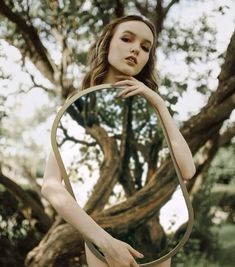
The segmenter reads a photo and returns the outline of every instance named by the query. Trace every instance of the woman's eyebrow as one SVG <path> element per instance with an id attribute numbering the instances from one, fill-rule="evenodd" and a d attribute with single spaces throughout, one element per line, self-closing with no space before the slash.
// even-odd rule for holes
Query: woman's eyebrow
<path id="1" fill-rule="evenodd" d="M 138 36 L 136 34 L 130 31 L 127 30 L 123 32 L 123 34 L 126 33 L 136 36 Z M 151 46 L 152 44 L 152 42 L 150 40 L 146 39 L 144 39 L 144 41 L 150 43 Z"/>

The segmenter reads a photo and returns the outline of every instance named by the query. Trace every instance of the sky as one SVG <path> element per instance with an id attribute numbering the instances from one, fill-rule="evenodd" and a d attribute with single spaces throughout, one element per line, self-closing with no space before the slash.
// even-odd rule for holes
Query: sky
<path id="1" fill-rule="evenodd" d="M 235 1 L 231 0 L 198 1 L 191 1 L 187 0 L 185 1 L 181 1 L 182 5 L 176 5 L 169 15 L 169 16 L 173 17 L 182 23 L 186 27 L 192 23 L 197 23 L 197 21 L 202 14 L 206 14 L 216 6 L 226 4 L 224 5 L 229 5 L 230 9 L 225 9 L 226 15 L 224 16 L 220 15 L 210 17 L 209 20 L 210 25 L 215 26 L 217 30 L 216 39 L 217 39 L 216 46 L 217 50 L 220 52 L 226 51 L 230 38 L 234 30 L 235 22 Z M 176 118 L 183 121 L 187 119 L 192 115 L 198 113 L 199 109 L 205 105 L 208 99 L 204 97 L 201 94 L 197 93 L 193 86 L 188 88 L 187 92 L 184 93 L 182 98 L 178 102 L 175 106 L 174 109 L 180 113 Z M 180 60 L 182 59 L 177 59 L 174 65 L 172 64 L 172 60 L 166 61 L 162 61 L 161 66 L 164 70 L 168 70 L 176 67 L 177 65 L 177 70 L 174 71 L 175 75 L 184 77 L 183 73 L 187 73 L 187 67 L 185 63 Z M 220 71 L 220 67 L 213 62 L 208 62 L 208 64 L 213 70 L 212 75 L 213 79 L 209 80 L 210 84 L 208 84 L 209 88 L 213 90 L 217 89 L 218 82 L 217 77 Z M 197 70 L 199 73 L 205 69 L 205 66 L 198 66 Z"/>

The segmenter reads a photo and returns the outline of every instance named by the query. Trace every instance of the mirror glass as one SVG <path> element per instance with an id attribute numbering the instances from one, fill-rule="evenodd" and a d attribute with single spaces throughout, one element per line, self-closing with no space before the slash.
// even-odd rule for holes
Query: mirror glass
<path id="1" fill-rule="evenodd" d="M 115 96 L 121 88 L 103 88 L 81 96 L 71 103 L 60 118 L 56 132 L 56 141 L 63 164 L 73 189 L 77 202 L 105 229 L 113 236 L 128 243 L 145 255 L 143 259 L 137 260 L 139 264 L 154 261 L 164 256 L 177 246 L 185 233 L 189 217 L 185 199 L 174 168 L 158 117 L 153 109 L 143 97 L 136 96 L 123 99 Z"/>

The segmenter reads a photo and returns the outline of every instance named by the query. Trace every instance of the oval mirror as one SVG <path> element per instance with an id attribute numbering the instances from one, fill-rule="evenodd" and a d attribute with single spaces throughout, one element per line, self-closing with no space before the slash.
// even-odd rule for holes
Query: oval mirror
<path id="1" fill-rule="evenodd" d="M 171 257 L 184 245 L 190 234 L 193 222 L 193 210 L 183 181 L 174 158 L 169 140 L 160 118 L 144 98 L 137 96 L 122 99 L 115 96 L 121 88 L 112 88 L 109 83 L 89 88 L 76 94 L 69 99 L 59 111 L 54 121 L 51 133 L 52 146 L 67 188 L 77 201 L 96 222 L 113 236 L 128 243 L 143 254 L 145 258 L 136 260 L 140 266 L 153 266 Z M 105 261 L 101 252 L 91 243 L 85 240 L 92 252 L 101 260 Z"/>

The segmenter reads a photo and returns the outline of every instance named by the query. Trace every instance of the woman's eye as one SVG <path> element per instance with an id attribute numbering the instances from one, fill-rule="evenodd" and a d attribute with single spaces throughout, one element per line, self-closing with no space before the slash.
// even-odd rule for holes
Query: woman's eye
<path id="1" fill-rule="evenodd" d="M 125 42 L 131 42 L 132 40 L 130 38 L 126 37 L 121 37 L 121 40 Z M 150 50 L 151 49 L 145 46 L 142 46 L 142 48 L 145 52 L 149 52 Z"/>
<path id="2" fill-rule="evenodd" d="M 130 42 L 131 40 L 130 39 L 126 37 L 122 37 L 121 40 L 123 40 L 125 42 Z"/>
<path id="3" fill-rule="evenodd" d="M 151 51 L 150 50 L 148 47 L 142 46 L 142 49 L 147 52 Z"/>

